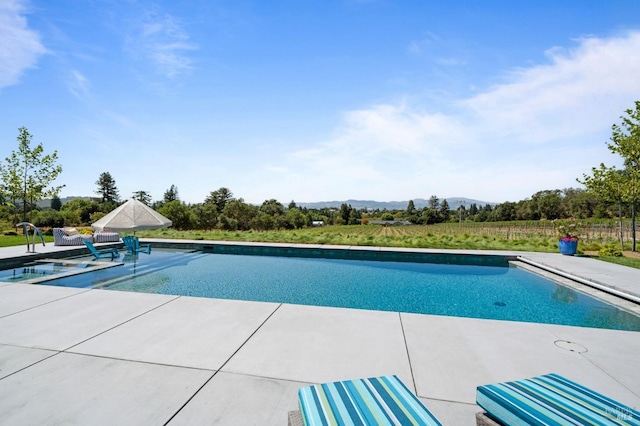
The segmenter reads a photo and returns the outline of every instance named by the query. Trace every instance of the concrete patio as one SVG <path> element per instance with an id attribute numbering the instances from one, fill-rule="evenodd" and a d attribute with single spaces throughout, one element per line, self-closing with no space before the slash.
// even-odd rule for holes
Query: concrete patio
<path id="1" fill-rule="evenodd" d="M 33 285 L 0 283 L 0 417 L 5 425 L 45 424 L 246 425 L 286 425 L 288 412 L 297 408 L 296 391 L 307 384 L 396 373 L 446 425 L 473 425 L 479 408 L 475 405 L 475 386 L 554 372 L 592 388 L 636 409 L 640 407 L 640 332 L 362 310 L 146 294 Z M 640 271 L 591 259 L 539 253 L 513 253 L 529 261 L 634 295 L 640 294 Z M 24 255 L 25 247 L 0 249 L 0 263 Z M 48 256 L 63 248 L 46 246 L 37 249 Z M 638 309 L 638 304 L 622 302 L 631 309 Z"/>

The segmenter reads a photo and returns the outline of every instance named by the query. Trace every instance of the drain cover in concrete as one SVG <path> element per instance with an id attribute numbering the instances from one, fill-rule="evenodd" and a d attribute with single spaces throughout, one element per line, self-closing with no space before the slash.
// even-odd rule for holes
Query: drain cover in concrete
<path id="1" fill-rule="evenodd" d="M 580 353 L 584 353 L 588 351 L 586 347 L 583 346 L 576 343 L 564 340 L 558 340 L 554 342 L 556 346 L 569 351 Z"/>

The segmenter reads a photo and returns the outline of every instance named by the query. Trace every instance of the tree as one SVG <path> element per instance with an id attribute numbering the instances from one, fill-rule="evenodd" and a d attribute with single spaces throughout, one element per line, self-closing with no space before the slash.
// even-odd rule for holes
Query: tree
<path id="1" fill-rule="evenodd" d="M 438 222 L 438 213 L 436 209 L 429 207 L 425 207 L 422 212 L 422 219 L 423 223 L 428 224 L 434 224 Z"/>
<path id="2" fill-rule="evenodd" d="M 212 229 L 216 226 L 218 219 L 218 212 L 216 206 L 210 203 L 203 203 L 192 206 L 192 210 L 196 218 L 195 226 L 199 229 L 208 230 Z"/>
<path id="3" fill-rule="evenodd" d="M 148 206 L 151 204 L 152 197 L 151 196 L 147 191 L 141 190 L 139 191 L 133 192 L 133 196 L 134 198 Z"/>
<path id="4" fill-rule="evenodd" d="M 88 225 L 92 220 L 91 215 L 98 211 L 98 204 L 94 202 L 78 198 L 70 201 L 62 207 L 61 211 L 65 217 L 69 218 L 72 223 L 66 223 L 69 225 Z"/>
<path id="5" fill-rule="evenodd" d="M 46 209 L 48 210 L 43 210 L 37 213 L 33 219 L 32 217 L 32 223 L 38 227 L 64 227 L 64 218 L 59 211 L 52 209 Z"/>
<path id="6" fill-rule="evenodd" d="M 444 199 L 441 204 L 440 207 L 439 212 L 442 222 L 448 222 L 451 216 L 451 212 L 449 206 L 449 205 L 446 199 Z"/>
<path id="7" fill-rule="evenodd" d="M 166 203 L 173 201 L 179 200 L 178 191 L 177 187 L 176 186 L 172 184 L 170 188 L 164 193 L 163 200 Z"/>
<path id="8" fill-rule="evenodd" d="M 17 139 L 19 143 L 18 150 L 12 152 L 10 157 L 5 158 L 6 165 L 0 163 L 0 176 L 3 181 L 1 191 L 5 197 L 12 200 L 14 208 L 21 202 L 22 206 L 23 221 L 27 221 L 27 213 L 31 211 L 36 202 L 46 197 L 57 195 L 64 185 L 56 186 L 49 186 L 58 176 L 62 171 L 62 166 L 57 164 L 58 159 L 57 152 L 45 155 L 43 146 L 39 143 L 34 149 L 30 146 L 33 137 L 28 131 L 26 127 L 20 127 Z"/>
<path id="9" fill-rule="evenodd" d="M 54 195 L 51 200 L 50 206 L 52 210 L 60 211 L 62 204 L 61 200 L 58 195 Z"/>
<path id="10" fill-rule="evenodd" d="M 217 190 L 211 192 L 209 196 L 205 199 L 205 203 L 209 203 L 215 205 L 218 212 L 221 213 L 224 209 L 229 201 L 233 200 L 233 194 L 228 188 L 222 187 Z"/>
<path id="11" fill-rule="evenodd" d="M 413 200 L 409 200 L 406 210 L 406 216 L 409 217 L 413 216 L 416 214 L 416 210 L 415 205 Z"/>
<path id="12" fill-rule="evenodd" d="M 185 205 L 178 200 L 174 200 L 163 204 L 158 210 L 158 212 L 172 221 L 172 227 L 173 227 L 179 230 L 184 230 L 191 229 L 196 221 L 195 214 Z"/>
<path id="13" fill-rule="evenodd" d="M 258 215 L 253 218 L 250 222 L 250 228 L 263 231 L 274 229 L 275 227 L 275 221 L 274 216 L 265 213 L 260 211 Z"/>
<path id="14" fill-rule="evenodd" d="M 595 194 L 608 201 L 616 202 L 618 205 L 618 212 L 620 236 L 619 234 L 621 248 L 623 251 L 624 247 L 622 224 L 622 204 L 624 196 L 624 192 L 623 187 L 624 183 L 621 175 L 615 167 L 609 168 L 602 163 L 599 168 L 592 167 L 592 176 L 584 174 L 583 181 L 577 180 L 584 184 L 587 190 Z"/>
<path id="15" fill-rule="evenodd" d="M 516 203 L 510 202 L 506 202 L 496 206 L 491 215 L 491 221 L 511 221 L 516 220 Z"/>
<path id="16" fill-rule="evenodd" d="M 561 190 L 544 190 L 536 193 L 532 196 L 530 204 L 531 212 L 535 220 L 543 219 L 552 220 L 561 218 L 565 216 L 563 209 Z"/>
<path id="17" fill-rule="evenodd" d="M 393 214 L 389 212 L 386 212 L 381 215 L 381 220 L 386 221 L 390 221 L 394 220 L 394 218 Z"/>
<path id="18" fill-rule="evenodd" d="M 432 195 L 429 200 L 428 203 L 428 207 L 434 210 L 436 210 L 439 208 L 440 204 L 438 196 Z"/>
<path id="19" fill-rule="evenodd" d="M 351 207 L 352 206 L 345 203 L 342 203 L 340 209 L 339 215 L 340 223 L 345 225 L 349 223 L 349 218 Z"/>
<path id="20" fill-rule="evenodd" d="M 109 172 L 103 172 L 99 177 L 99 179 L 95 182 L 98 186 L 98 190 L 94 191 L 101 196 L 101 203 L 114 202 L 119 202 L 119 194 L 117 189 L 115 180 L 112 177 Z"/>
<path id="21" fill-rule="evenodd" d="M 632 222 L 632 235 L 633 245 L 632 250 L 636 251 L 635 217 L 636 207 L 640 194 L 640 101 L 635 101 L 635 110 L 627 109 L 625 112 L 627 116 L 621 116 L 622 121 L 621 125 L 613 124 L 611 142 L 607 144 L 610 151 L 619 155 L 623 158 L 625 169 L 622 175 L 623 176 L 622 195 L 624 201 L 630 204 L 631 208 Z"/>
<path id="22" fill-rule="evenodd" d="M 625 170 L 616 170 L 614 166 L 610 168 L 601 163 L 600 168 L 592 168 L 592 176 L 583 175 L 583 181 L 577 180 L 585 185 L 587 189 L 607 200 L 618 202 L 618 208 L 621 228 L 622 228 L 622 202 L 631 205 L 632 229 L 632 250 L 636 252 L 635 212 L 640 195 L 640 101 L 635 101 L 635 110 L 629 109 L 625 110 L 626 116 L 621 116 L 622 124 L 613 124 L 612 129 L 611 143 L 606 143 L 610 151 L 621 156 L 623 160 Z M 623 245 L 621 229 L 621 246 Z"/>
<path id="23" fill-rule="evenodd" d="M 585 190 L 577 188 L 568 188 L 563 190 L 564 196 L 563 202 L 567 215 L 579 219 L 584 219 L 598 216 L 602 210 L 604 200 L 594 194 L 592 194 Z"/>
<path id="24" fill-rule="evenodd" d="M 460 204 L 460 205 L 458 208 L 458 214 L 459 222 L 462 223 L 464 217 L 465 219 L 467 215 L 467 212 L 464 204 Z"/>
<path id="25" fill-rule="evenodd" d="M 269 200 L 265 200 L 260 207 L 259 210 L 264 213 L 271 216 L 275 216 L 284 214 L 284 206 L 275 199 L 271 199 Z M 288 209 L 291 210 L 292 208 Z"/>
<path id="26" fill-rule="evenodd" d="M 305 215 L 297 208 L 294 208 L 287 210 L 286 215 L 287 220 L 293 228 L 297 229 L 305 227 L 307 224 L 307 219 Z"/>
<path id="27" fill-rule="evenodd" d="M 361 214 L 354 208 L 350 204 L 342 203 L 340 209 L 338 219 L 339 223 L 344 225 L 355 224 L 361 224 Z"/>
<path id="28" fill-rule="evenodd" d="M 250 229 L 249 223 L 258 213 L 258 208 L 244 202 L 242 198 L 229 201 L 225 206 L 220 219 L 222 221 L 226 221 L 230 218 L 229 224 L 236 224 L 237 229 L 242 230 L 246 230 Z"/>

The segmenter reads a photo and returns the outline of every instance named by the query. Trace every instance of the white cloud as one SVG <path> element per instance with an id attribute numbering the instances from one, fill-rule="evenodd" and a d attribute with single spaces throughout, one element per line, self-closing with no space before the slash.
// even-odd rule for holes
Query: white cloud
<path id="1" fill-rule="evenodd" d="M 576 179 L 602 161 L 607 161 L 605 144 L 612 124 L 640 97 L 640 32 L 631 32 L 625 35 L 603 39 L 591 38 L 581 39 L 574 49 L 553 49 L 548 52 L 549 63 L 511 72 L 507 81 L 471 98 L 457 101 L 457 111 L 447 115 L 422 111 L 414 105 L 405 103 L 381 105 L 346 113 L 342 124 L 330 139 L 289 155 L 284 164 L 276 166 L 292 171 L 287 178 L 289 193 L 309 193 L 309 200 L 332 198 L 368 198 L 373 194 L 386 199 L 426 198 L 430 195 L 483 197 L 487 201 L 521 200 L 540 190 L 578 186 Z M 264 192 L 267 188 L 275 182 L 264 182 Z"/>
<path id="2" fill-rule="evenodd" d="M 136 32 L 128 39 L 128 46 L 134 55 L 139 55 L 152 61 L 160 72 L 167 77 L 171 78 L 189 71 L 193 68 L 191 58 L 187 55 L 188 51 L 194 50 L 198 47 L 189 41 L 189 36 L 177 19 L 168 14 L 160 15 L 154 12 L 148 12 L 143 15 L 143 20 L 135 24 Z"/>
<path id="3" fill-rule="evenodd" d="M 69 85 L 69 89 L 74 96 L 79 99 L 84 99 L 89 91 L 90 82 L 83 74 L 76 70 L 71 70 L 71 78 L 68 84 Z"/>
<path id="4" fill-rule="evenodd" d="M 547 53 L 551 63 L 513 71 L 508 81 L 472 98 L 461 102 L 463 106 L 471 109 L 476 117 L 486 123 L 486 127 L 497 134 L 514 137 L 527 142 L 537 143 L 565 137 L 574 137 L 591 133 L 611 126 L 611 120 L 618 117 L 636 99 L 640 98 L 640 54 L 640 32 L 631 32 L 623 36 L 605 39 L 591 38 L 582 39 L 575 49 L 550 49 Z"/>
<path id="5" fill-rule="evenodd" d="M 47 52 L 45 48 L 41 43 L 39 34 L 29 28 L 25 17 L 26 9 L 23 2 L 16 0 L 4 0 L 0 5 L 0 48 L 0 88 L 16 84 L 26 69 L 33 68 L 40 56 Z"/>

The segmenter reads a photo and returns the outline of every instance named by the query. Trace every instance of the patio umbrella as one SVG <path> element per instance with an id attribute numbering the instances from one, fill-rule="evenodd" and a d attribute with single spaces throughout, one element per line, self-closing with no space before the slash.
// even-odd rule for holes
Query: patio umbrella
<path id="1" fill-rule="evenodd" d="M 133 198 L 132 198 L 92 224 L 92 229 L 100 231 L 106 229 L 116 231 L 130 231 L 145 230 L 160 228 L 171 226 L 172 221 L 163 216 L 145 204 Z"/>

